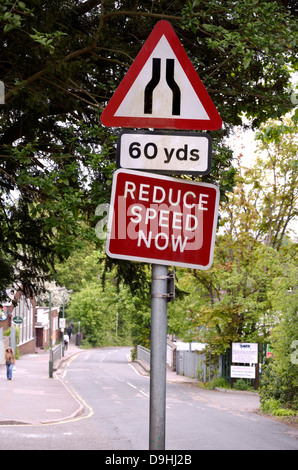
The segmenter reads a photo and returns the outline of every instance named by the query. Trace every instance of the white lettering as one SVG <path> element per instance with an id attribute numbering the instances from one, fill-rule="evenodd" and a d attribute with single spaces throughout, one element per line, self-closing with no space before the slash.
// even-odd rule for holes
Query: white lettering
<path id="1" fill-rule="evenodd" d="M 164 250 L 168 247 L 169 241 L 169 237 L 166 233 L 160 232 L 155 239 L 155 245 L 158 250 Z M 163 239 L 162 238 L 166 241 L 165 242 L 164 246 L 160 246 L 159 241 L 159 239 Z"/>
<path id="2" fill-rule="evenodd" d="M 146 191 L 145 188 L 150 188 L 150 185 L 146 184 L 141 184 L 140 186 L 139 199 L 143 201 L 149 201 L 149 191 Z"/>
<path id="3" fill-rule="evenodd" d="M 159 226 L 164 227 L 169 227 L 169 211 L 164 210 L 160 210 L 159 222 Z"/>
<path id="4" fill-rule="evenodd" d="M 137 219 L 130 218 L 131 222 L 136 223 L 136 224 L 142 221 L 142 215 L 136 211 L 142 212 L 142 207 L 135 205 L 133 207 L 132 205 L 131 211 L 132 215 L 137 217 Z"/>
<path id="5" fill-rule="evenodd" d="M 172 236 L 172 241 L 173 251 L 177 251 L 178 245 L 180 248 L 179 252 L 180 251 L 182 253 L 184 252 L 187 242 L 188 238 L 186 236 L 185 238 L 183 243 L 182 244 L 182 239 L 181 235 L 178 236 L 176 242 L 173 235 Z"/>
<path id="6" fill-rule="evenodd" d="M 173 206 L 175 206 L 179 204 L 180 204 L 181 195 L 181 191 L 180 188 L 177 192 L 177 195 L 176 202 L 173 201 L 173 190 L 174 189 L 170 188 L 169 193 L 169 204 Z"/>
<path id="7" fill-rule="evenodd" d="M 208 207 L 202 207 L 203 204 L 208 204 L 208 201 L 204 201 L 203 198 L 207 198 L 210 196 L 206 194 L 200 194 L 199 198 L 199 202 L 198 206 L 199 210 L 206 210 L 204 211 L 208 210 Z"/>
<path id="8" fill-rule="evenodd" d="M 166 249 L 168 246 L 169 242 L 169 238 L 167 234 L 161 232 L 161 233 L 158 234 L 155 239 L 155 245 L 157 249 L 161 250 L 161 251 Z M 161 239 L 162 237 L 165 241 L 165 242 L 164 246 L 160 246 L 159 243 L 159 239 Z"/>
<path id="9" fill-rule="evenodd" d="M 143 230 L 140 230 L 138 234 L 138 241 L 137 246 L 140 247 L 143 241 L 147 248 L 151 248 L 151 247 L 152 239 L 154 243 L 156 248 L 161 251 L 165 250 L 169 244 L 169 236 L 165 233 L 161 232 L 153 239 L 152 238 L 152 230 L 149 233 L 147 238 Z M 180 235 L 176 238 L 172 233 L 171 238 L 173 250 L 175 253 L 178 249 L 182 254 L 186 248 L 188 237 L 185 237 L 184 241 L 182 241 L 182 236 Z"/>
<path id="10" fill-rule="evenodd" d="M 141 246 L 141 241 L 143 240 L 148 249 L 149 248 L 151 247 L 152 232 L 150 231 L 148 236 L 148 240 L 147 240 L 145 235 L 143 231 L 141 229 L 139 232 L 138 242 L 137 245 L 138 247 Z"/>
<path id="11" fill-rule="evenodd" d="M 158 186 L 154 186 L 153 193 L 153 203 L 162 203 L 164 201 L 166 194 L 164 188 Z M 161 192 L 161 196 L 159 200 L 156 193 L 159 191 Z"/>
<path id="12" fill-rule="evenodd" d="M 198 225 L 198 220 L 196 216 L 189 214 L 187 214 L 186 219 L 185 230 L 189 230 L 192 231 L 196 229 Z M 194 224 L 192 227 L 191 223 L 191 219 L 193 219 Z"/>
<path id="13" fill-rule="evenodd" d="M 192 191 L 188 191 L 184 194 L 183 199 L 183 205 L 188 208 L 190 208 L 190 209 L 194 207 L 194 203 L 190 205 L 191 204 L 187 204 L 186 200 L 189 195 L 191 195 L 194 199 L 196 196 Z"/>
<path id="14" fill-rule="evenodd" d="M 126 180 L 125 185 L 124 197 L 127 198 L 127 194 L 130 193 L 132 199 L 135 199 L 134 194 L 133 194 L 136 189 L 136 187 L 135 183 L 127 181 Z"/>
<path id="15" fill-rule="evenodd" d="M 114 454 L 112 454 L 112 457 L 106 457 L 105 462 L 106 465 L 130 465 L 134 468 L 138 465 L 139 457 L 133 457 L 117 456 Z"/>
<path id="16" fill-rule="evenodd" d="M 157 215 L 157 211 L 155 209 L 151 208 L 147 208 L 145 222 L 146 226 L 148 224 L 149 220 L 151 220 L 155 219 Z"/>
<path id="17" fill-rule="evenodd" d="M 184 214 L 177 212 L 173 212 L 173 223 L 172 225 L 173 229 L 182 229 L 182 215 Z"/>

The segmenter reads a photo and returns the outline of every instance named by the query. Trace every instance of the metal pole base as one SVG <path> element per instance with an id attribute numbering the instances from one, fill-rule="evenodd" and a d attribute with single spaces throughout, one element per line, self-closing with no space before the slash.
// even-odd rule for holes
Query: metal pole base
<path id="1" fill-rule="evenodd" d="M 152 288 L 151 311 L 151 347 L 150 380 L 150 409 L 149 450 L 165 450 L 165 426 L 166 394 L 166 358 L 167 336 L 167 274 L 168 270 L 167 266 L 157 265 L 152 265 Z"/>

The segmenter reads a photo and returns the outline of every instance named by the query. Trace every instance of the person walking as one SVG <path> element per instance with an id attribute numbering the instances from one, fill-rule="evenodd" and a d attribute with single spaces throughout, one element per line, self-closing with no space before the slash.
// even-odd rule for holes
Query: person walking
<path id="1" fill-rule="evenodd" d="M 69 342 L 71 337 L 72 331 L 72 326 L 70 325 L 67 329 L 67 333 L 69 337 Z"/>
<path id="2" fill-rule="evenodd" d="M 68 334 L 65 334 L 64 337 L 64 345 L 65 351 L 67 351 L 69 342 L 69 338 Z"/>
<path id="3" fill-rule="evenodd" d="M 12 374 L 13 368 L 15 365 L 15 356 L 13 351 L 12 348 L 8 347 L 5 351 L 5 360 L 7 372 L 7 378 L 8 380 L 12 380 Z"/>

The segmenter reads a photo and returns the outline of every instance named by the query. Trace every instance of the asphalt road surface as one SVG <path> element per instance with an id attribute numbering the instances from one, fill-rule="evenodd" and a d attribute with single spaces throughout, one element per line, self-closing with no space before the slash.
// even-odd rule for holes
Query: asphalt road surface
<path id="1" fill-rule="evenodd" d="M 128 360 L 130 348 L 103 348 L 84 351 L 73 358 L 64 370 L 63 379 L 67 386 L 84 402 L 85 410 L 83 415 L 67 422 L 49 425 L 29 426 L 13 426 L 0 429 L 0 449 L 67 450 L 85 450 L 128 451 L 149 450 L 149 393 L 150 379 L 139 372 Z M 237 394 L 203 390 L 194 385 L 167 383 L 166 435 L 166 450 L 180 451 L 209 450 L 298 450 L 297 430 L 268 418 L 261 416 L 256 412 L 258 398 L 252 394 Z"/>

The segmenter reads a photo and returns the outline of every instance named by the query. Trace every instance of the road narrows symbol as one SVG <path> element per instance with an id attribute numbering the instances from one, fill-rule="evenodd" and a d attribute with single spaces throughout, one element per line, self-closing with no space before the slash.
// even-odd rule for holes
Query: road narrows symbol
<path id="1" fill-rule="evenodd" d="M 181 94 L 180 89 L 176 82 L 175 83 L 174 74 L 174 63 L 175 63 L 174 59 L 166 59 L 166 81 L 173 93 L 172 115 L 180 115 L 181 101 Z"/>
<path id="2" fill-rule="evenodd" d="M 160 80 L 161 59 L 157 58 L 153 58 L 152 63 L 152 77 L 148 84 L 147 84 L 145 88 L 144 99 L 144 113 L 147 114 L 152 114 L 152 104 L 153 92 Z"/>
<path id="3" fill-rule="evenodd" d="M 161 71 L 161 58 L 152 58 L 152 77 L 146 86 L 144 92 L 144 114 L 152 114 L 153 110 L 153 93 L 160 81 Z M 180 88 L 174 79 L 174 75 L 175 59 L 166 59 L 166 81 L 173 94 L 172 105 L 172 115 L 179 116 L 181 108 L 181 93 Z"/>

